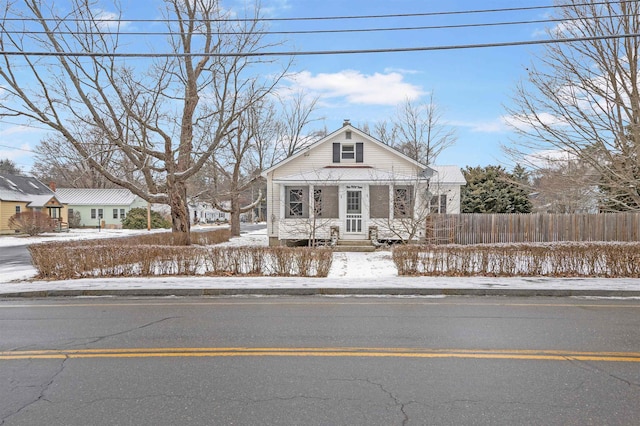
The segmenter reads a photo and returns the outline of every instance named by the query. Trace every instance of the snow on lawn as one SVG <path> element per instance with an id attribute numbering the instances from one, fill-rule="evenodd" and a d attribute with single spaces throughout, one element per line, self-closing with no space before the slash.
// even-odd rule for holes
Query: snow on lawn
<path id="1" fill-rule="evenodd" d="M 365 279 L 370 278 L 381 279 L 397 277 L 397 270 L 391 259 L 390 251 L 380 251 L 371 253 L 334 253 L 332 266 L 328 278 L 339 279 Z M 123 237 L 148 233 L 148 230 L 121 230 L 73 229 L 66 233 L 52 233 L 33 237 L 17 236 L 0 236 L 0 250 L 10 249 L 10 247 L 53 241 L 63 241 Z M 219 244 L 219 246 L 237 247 L 242 246 L 268 246 L 268 239 L 265 228 L 242 233 L 240 237 L 233 237 L 227 242 Z M 32 279 L 37 272 L 32 266 L 0 265 L 0 282 L 6 282 Z M 195 231 L 212 229 L 215 227 L 204 225 L 198 225 L 191 228 Z M 150 232 L 166 232 L 166 230 L 153 230 Z"/>

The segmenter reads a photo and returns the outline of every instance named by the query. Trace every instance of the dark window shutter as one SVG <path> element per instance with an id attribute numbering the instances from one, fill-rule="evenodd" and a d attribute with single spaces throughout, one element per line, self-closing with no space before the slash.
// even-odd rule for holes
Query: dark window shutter
<path id="1" fill-rule="evenodd" d="M 363 163 L 363 143 L 359 142 L 361 143 L 356 143 L 356 163 Z"/>
<path id="2" fill-rule="evenodd" d="M 340 147 L 341 149 L 340 143 L 333 143 L 333 163 L 340 163 Z"/>

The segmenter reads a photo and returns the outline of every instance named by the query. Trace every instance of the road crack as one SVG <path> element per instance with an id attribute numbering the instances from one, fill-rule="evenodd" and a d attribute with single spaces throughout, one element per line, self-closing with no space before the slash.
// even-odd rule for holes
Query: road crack
<path id="1" fill-rule="evenodd" d="M 164 318 L 154 321 L 135 327 L 114 333 L 100 336 L 94 336 L 82 338 L 83 339 L 91 339 L 81 343 L 77 343 L 66 345 L 65 346 L 69 347 L 84 346 L 88 344 L 93 344 L 109 338 L 122 335 L 146 328 L 160 323 L 168 320 L 181 318 L 183 317 L 177 316 L 173 316 Z M 82 339 L 73 339 L 76 341 Z"/>
<path id="2" fill-rule="evenodd" d="M 65 356 L 62 360 L 58 369 L 46 382 L 39 386 L 40 390 L 37 396 L 31 400 L 26 402 L 22 406 L 15 410 L 9 413 L 0 419 L 0 425 L 3 425 L 10 418 L 17 415 L 32 405 L 37 403 L 41 401 L 45 401 L 49 402 L 45 397 L 46 393 L 59 375 L 64 371 L 66 363 L 69 358 Z M 34 386 L 28 386 L 31 387 L 36 387 Z"/>

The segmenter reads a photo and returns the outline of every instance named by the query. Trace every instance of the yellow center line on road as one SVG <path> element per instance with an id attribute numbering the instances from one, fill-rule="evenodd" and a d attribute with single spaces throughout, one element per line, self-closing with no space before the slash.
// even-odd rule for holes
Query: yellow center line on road
<path id="1" fill-rule="evenodd" d="M 0 360 L 49 359 L 115 358 L 210 357 L 355 357 L 430 358 L 491 359 L 512 360 L 583 361 L 640 363 L 640 352 L 590 352 L 551 350 L 509 350 L 398 348 L 352 348 L 348 347 L 306 348 L 272 348 L 223 347 L 219 348 L 139 348 L 59 350 L 7 351 L 0 352 Z"/>

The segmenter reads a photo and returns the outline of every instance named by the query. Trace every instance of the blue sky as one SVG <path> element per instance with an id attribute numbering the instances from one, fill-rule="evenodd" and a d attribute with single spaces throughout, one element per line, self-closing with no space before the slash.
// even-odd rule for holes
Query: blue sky
<path id="1" fill-rule="evenodd" d="M 461 167 L 494 164 L 502 164 L 511 167 L 511 162 L 500 149 L 501 144 L 508 144 L 513 135 L 505 124 L 505 109 L 517 82 L 526 77 L 526 68 L 542 48 L 535 45 L 415 52 L 309 56 L 297 56 L 291 70 L 299 76 L 286 84 L 305 90 L 321 99 L 315 116 L 322 118 L 316 125 L 331 132 L 341 126 L 343 119 L 349 118 L 354 125 L 373 124 L 378 121 L 387 120 L 394 114 L 397 104 L 410 97 L 415 102 L 426 101 L 432 91 L 446 122 L 455 127 L 458 137 L 457 143 L 443 152 L 438 159 L 438 164 L 453 164 Z M 284 45 L 271 49 L 284 51 L 353 50 L 477 44 L 530 41 L 544 39 L 545 23 L 470 28 L 354 33 L 294 35 L 285 36 Z M 262 0 L 263 10 L 268 17 L 279 18 L 405 14 L 495 9 L 534 6 L 551 6 L 554 0 L 485 0 L 481 2 L 474 0 L 350 0 Z M 270 23 L 270 29 L 286 31 L 326 29 L 432 26 L 538 20 L 548 16 L 552 9 L 413 17 L 315 21 L 276 21 Z M 29 152 L 46 133 L 42 130 L 17 126 L 17 119 L 0 121 L 0 158 L 10 158 L 26 171 L 30 169 L 33 155 Z M 124 19 L 159 17 L 160 0 L 123 0 Z M 252 1 L 234 0 L 222 3 L 232 9 Z"/>

